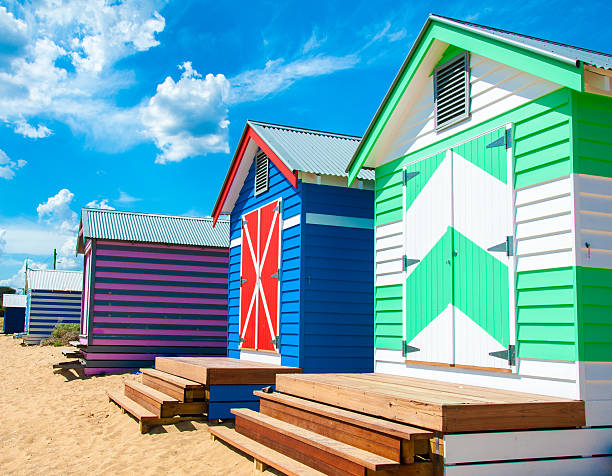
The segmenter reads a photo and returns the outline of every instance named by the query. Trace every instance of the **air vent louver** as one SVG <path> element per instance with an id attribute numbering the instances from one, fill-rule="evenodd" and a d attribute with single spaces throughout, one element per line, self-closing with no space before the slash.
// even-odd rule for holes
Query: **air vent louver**
<path id="1" fill-rule="evenodd" d="M 268 189 L 269 163 L 269 159 L 263 151 L 259 151 L 256 156 L 256 164 L 255 185 L 255 189 L 254 194 L 257 195 L 264 192 Z"/>
<path id="2" fill-rule="evenodd" d="M 470 115 L 469 107 L 470 103 L 469 86 L 469 57 L 467 52 L 434 69 L 434 76 L 435 123 L 436 130 L 441 130 L 466 118 Z"/>

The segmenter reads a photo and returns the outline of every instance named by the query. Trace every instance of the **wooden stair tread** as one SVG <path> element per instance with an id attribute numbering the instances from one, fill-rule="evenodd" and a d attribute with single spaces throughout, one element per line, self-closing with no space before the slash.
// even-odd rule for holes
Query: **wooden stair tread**
<path id="1" fill-rule="evenodd" d="M 249 409 L 231 409 L 233 414 L 277 432 L 285 435 L 322 450 L 358 464 L 364 467 L 375 471 L 387 469 L 397 468 L 400 464 L 392 460 L 358 448 L 311 431 L 259 413 Z"/>
<path id="2" fill-rule="evenodd" d="M 235 430 L 224 426 L 217 426 L 208 428 L 210 433 L 232 446 L 271 467 L 283 472 L 289 476 L 315 476 L 324 475 L 324 473 L 318 471 L 285 455 L 270 448 L 239 433 Z"/>
<path id="3" fill-rule="evenodd" d="M 113 401 L 122 408 L 136 418 L 141 421 L 154 420 L 159 418 L 155 414 L 151 412 L 120 392 L 106 391 L 107 395 L 109 399 Z"/>
<path id="4" fill-rule="evenodd" d="M 180 401 L 157 390 L 147 386 L 137 381 L 129 381 L 125 381 L 125 387 L 129 387 L 138 392 L 149 397 L 160 404 L 167 403 L 178 403 Z"/>
<path id="5" fill-rule="evenodd" d="M 262 398 L 275 401 L 280 403 L 298 408 L 366 428 L 408 440 L 423 439 L 428 439 L 434 436 L 433 432 L 408 425 L 393 422 L 336 407 L 289 395 L 276 392 L 272 393 L 267 393 L 260 391 L 254 391 L 254 394 Z"/>
<path id="6" fill-rule="evenodd" d="M 183 389 L 196 389 L 204 387 L 202 384 L 165 372 L 155 369 L 141 369 L 142 374 L 145 374 L 165 381 L 173 384 Z"/>

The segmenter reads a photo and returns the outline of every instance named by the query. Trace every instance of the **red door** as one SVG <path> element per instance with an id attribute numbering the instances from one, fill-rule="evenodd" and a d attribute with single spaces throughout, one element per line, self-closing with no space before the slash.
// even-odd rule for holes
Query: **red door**
<path id="1" fill-rule="evenodd" d="M 242 220 L 241 268 L 240 319 L 240 349 L 278 351 L 279 300 L 280 288 L 280 199 L 244 215 Z"/>

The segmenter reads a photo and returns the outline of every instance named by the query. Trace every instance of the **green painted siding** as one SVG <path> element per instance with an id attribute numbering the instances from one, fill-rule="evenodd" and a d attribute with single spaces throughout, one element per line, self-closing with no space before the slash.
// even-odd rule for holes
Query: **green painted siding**
<path id="1" fill-rule="evenodd" d="M 579 349 L 579 360 L 584 361 L 612 361 L 612 269 L 578 267 L 576 271 L 578 290 L 578 317 L 580 342 Z"/>
<path id="2" fill-rule="evenodd" d="M 574 172 L 576 173 L 607 177 L 612 177 L 612 98 L 594 94 L 573 92 L 572 96 L 574 104 Z"/>
<path id="3" fill-rule="evenodd" d="M 517 334 L 518 356 L 524 358 L 564 360 L 576 360 L 577 352 L 575 273 L 575 267 L 519 272 L 516 279 L 517 295 Z"/>
<path id="4" fill-rule="evenodd" d="M 380 286 L 375 289 L 375 348 L 384 349 L 401 349 L 402 333 L 402 285 L 393 285 L 389 286 Z"/>

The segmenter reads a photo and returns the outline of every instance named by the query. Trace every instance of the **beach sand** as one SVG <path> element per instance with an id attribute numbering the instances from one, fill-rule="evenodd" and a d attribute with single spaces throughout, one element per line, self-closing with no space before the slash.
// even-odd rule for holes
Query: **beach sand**
<path id="1" fill-rule="evenodd" d="M 253 475 L 253 464 L 251 460 L 221 443 L 211 441 L 205 423 L 189 422 L 151 429 L 149 434 L 140 435 L 137 422 L 107 400 L 106 390 L 123 390 L 123 382 L 128 379 L 140 379 L 138 375 L 128 374 L 112 375 L 82 379 L 73 374 L 54 374 L 52 367 L 54 363 L 67 360 L 61 353 L 62 348 L 44 347 L 21 347 L 20 340 L 0 334 L 0 475 L 36 474 L 55 475 L 83 474 L 196 475 Z"/>

